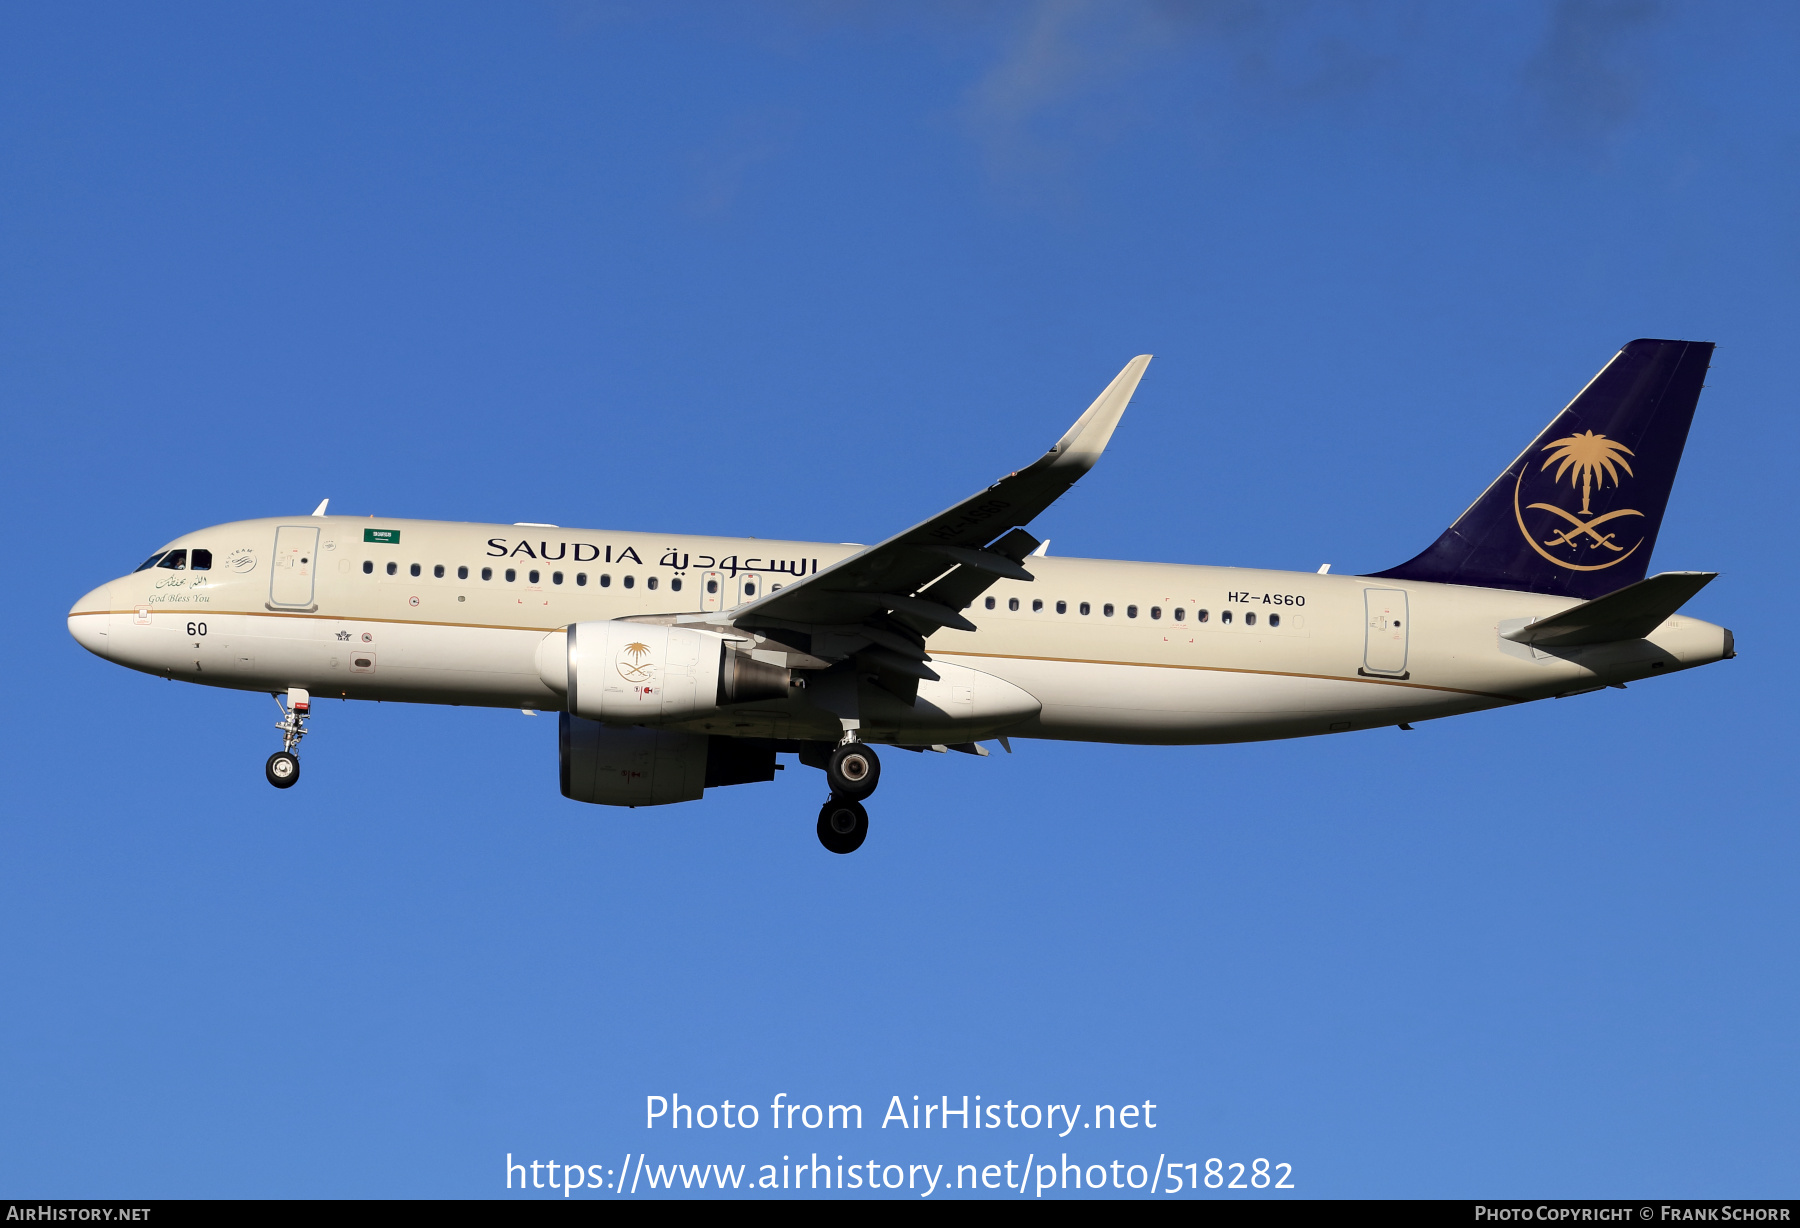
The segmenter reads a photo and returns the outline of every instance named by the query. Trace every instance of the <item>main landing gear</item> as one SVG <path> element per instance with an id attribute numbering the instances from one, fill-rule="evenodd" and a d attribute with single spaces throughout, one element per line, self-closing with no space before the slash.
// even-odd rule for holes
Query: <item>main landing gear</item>
<path id="1" fill-rule="evenodd" d="M 873 751 L 861 743 L 852 742 L 839 745 L 828 759 L 826 768 L 827 780 L 834 796 L 848 800 L 860 801 L 872 795 L 879 783 L 880 763 Z"/>
<path id="2" fill-rule="evenodd" d="M 817 824 L 817 834 L 823 846 L 835 854 L 846 854 L 856 851 L 863 843 L 868 831 L 868 813 L 861 803 L 877 788 L 881 766 L 873 750 L 860 742 L 846 741 L 833 750 L 824 765 L 832 795 L 821 809 Z"/>
<path id="3" fill-rule="evenodd" d="M 283 717 L 276 727 L 284 732 L 284 749 L 270 756 L 265 765 L 265 774 L 270 784 L 277 788 L 287 789 L 299 780 L 300 766 L 297 749 L 306 732 L 306 723 L 310 714 L 310 697 L 306 689 L 290 688 L 285 705 L 278 694 L 275 698 Z"/>
<path id="4" fill-rule="evenodd" d="M 817 833 L 821 842 L 828 851 L 838 854 L 846 854 L 856 851 L 866 838 L 868 827 L 868 813 L 860 802 L 833 796 L 821 809 L 817 825 Z"/>

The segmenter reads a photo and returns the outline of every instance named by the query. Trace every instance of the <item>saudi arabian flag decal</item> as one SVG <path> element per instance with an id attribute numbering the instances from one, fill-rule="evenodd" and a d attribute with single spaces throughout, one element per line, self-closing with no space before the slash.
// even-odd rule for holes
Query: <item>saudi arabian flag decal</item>
<path id="1" fill-rule="evenodd" d="M 400 530 L 388 529 L 366 528 L 364 532 L 363 539 L 365 543 L 398 544 L 400 540 Z"/>

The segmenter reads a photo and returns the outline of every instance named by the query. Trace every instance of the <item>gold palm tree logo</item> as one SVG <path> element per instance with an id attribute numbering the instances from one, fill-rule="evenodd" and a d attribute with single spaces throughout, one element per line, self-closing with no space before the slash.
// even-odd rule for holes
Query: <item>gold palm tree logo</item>
<path id="1" fill-rule="evenodd" d="M 651 651 L 648 646 L 640 642 L 633 642 L 623 648 L 618 664 L 619 671 L 626 680 L 634 682 L 642 682 L 648 680 L 652 672 L 652 667 L 644 663 Z"/>
<path id="2" fill-rule="evenodd" d="M 1521 466 L 1515 488 L 1515 511 L 1522 534 L 1538 554 L 1561 567 L 1579 571 L 1600 570 L 1625 560 L 1642 544 L 1642 539 L 1628 547 L 1617 540 L 1620 524 L 1602 533 L 1601 526 L 1626 518 L 1644 516 L 1640 510 L 1620 508 L 1595 516 L 1591 509 L 1592 494 L 1610 481 L 1617 490 L 1624 476 L 1635 476 L 1627 457 L 1636 455 L 1621 443 L 1589 430 L 1553 441 L 1541 450 L 1550 454 L 1540 467 L 1540 474 L 1556 465 L 1551 484 L 1559 483 L 1566 474 L 1582 496 L 1579 515 L 1550 503 L 1533 502 L 1528 509 L 1546 511 L 1562 522 L 1562 527 L 1551 530 L 1551 537 L 1540 542 L 1526 526 L 1519 504 L 1519 493 L 1529 466 Z M 1580 555 L 1579 546 L 1584 539 L 1589 551 L 1603 551 L 1601 563 L 1583 564 L 1550 553 L 1543 547 L 1572 549 Z"/>
<path id="3" fill-rule="evenodd" d="M 1554 441 L 1542 450 L 1553 453 L 1540 468 L 1547 469 L 1553 464 L 1559 465 L 1552 481 L 1560 482 L 1566 472 L 1573 470 L 1570 479 L 1572 484 L 1579 482 L 1582 495 L 1581 516 L 1590 515 L 1590 497 L 1593 486 L 1603 487 L 1609 476 L 1616 488 L 1620 482 L 1618 470 L 1622 468 L 1627 476 L 1634 476 L 1629 464 L 1624 458 L 1633 454 L 1629 448 L 1591 430 Z"/>

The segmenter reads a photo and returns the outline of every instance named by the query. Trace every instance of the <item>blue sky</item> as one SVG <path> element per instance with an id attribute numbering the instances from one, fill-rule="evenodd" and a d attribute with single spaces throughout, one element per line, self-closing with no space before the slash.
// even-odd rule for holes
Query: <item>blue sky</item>
<path id="1" fill-rule="evenodd" d="M 857 1160 L 1002 1163 L 1051 1149 L 1091 1162 L 1287 1161 L 1308 1195 L 1771 1196 L 1796 1188 L 1794 664 L 1779 647 L 1795 597 L 1790 530 L 1797 124 L 1792 9 L 1605 0 L 1455 6 L 1064 3 L 873 5 L 8 6 L 0 15 L 0 465 L 20 587 L 5 651 L 8 800 L 0 827 L 0 1192 L 9 1195 L 502 1195 L 503 1159 L 763 1163 L 813 1151 Z M 1691 608 L 1738 634 L 1738 660 L 1608 693 L 1395 730 L 1257 746 L 1169 749 L 1018 743 L 1013 757 L 890 756 L 865 849 L 836 859 L 811 834 L 822 785 L 807 769 L 674 808 L 615 813 L 557 795 L 553 722 L 506 711 L 321 705 L 299 788 L 278 794 L 260 776 L 276 738 L 269 699 L 160 682 L 89 657 L 65 633 L 68 605 L 182 531 L 247 516 L 334 512 L 873 541 L 1037 456 L 1133 353 L 1159 356 L 1103 463 L 1034 527 L 1055 553 L 1350 572 L 1390 567 L 1427 544 L 1624 341 L 1641 335 L 1720 344 L 1652 567 L 1724 572 Z M 910 1134 L 874 1125 L 891 1095 L 1159 1105 L 1155 1135 Z M 858 1135 L 644 1131 L 645 1095 L 695 1102 L 860 1102 L 872 1119 Z"/>

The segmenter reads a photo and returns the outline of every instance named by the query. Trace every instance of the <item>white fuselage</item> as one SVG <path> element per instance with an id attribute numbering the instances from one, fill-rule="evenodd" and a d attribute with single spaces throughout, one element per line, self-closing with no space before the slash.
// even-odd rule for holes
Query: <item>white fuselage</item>
<path id="1" fill-rule="evenodd" d="M 1579 604 L 1575 600 L 1513 591 L 1319 574 L 1036 556 L 1026 561 L 1035 582 L 1000 580 L 965 612 L 976 631 L 939 630 L 926 644 L 933 661 L 999 678 L 1042 705 L 1035 714 L 971 733 L 1132 743 L 1211 743 L 1303 736 L 1423 720 L 1616 684 L 1708 663 L 1732 654 L 1727 631 L 1679 614 L 1642 640 L 1547 652 L 1503 639 L 1500 632 Z M 533 526 L 305 516 L 235 522 L 186 535 L 166 547 L 210 552 L 210 570 L 147 568 L 98 587 L 70 611 L 71 634 L 96 655 L 145 672 L 206 685 L 274 692 L 303 687 L 315 696 L 555 710 L 565 701 L 541 676 L 541 645 L 571 623 L 725 611 L 857 551 L 854 545 L 604 532 Z M 785 738 L 835 737 L 836 719 L 798 698 L 687 723 L 690 730 Z M 908 741 L 904 727 L 864 726 L 870 738 Z"/>

